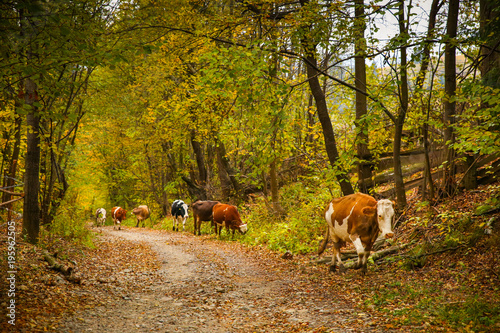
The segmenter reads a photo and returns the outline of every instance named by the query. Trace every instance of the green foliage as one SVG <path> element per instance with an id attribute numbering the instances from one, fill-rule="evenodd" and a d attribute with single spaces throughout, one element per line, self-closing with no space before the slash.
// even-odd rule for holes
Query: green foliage
<path id="1" fill-rule="evenodd" d="M 462 87 L 463 90 L 459 96 L 459 101 L 466 106 L 466 110 L 455 127 L 458 134 L 457 141 L 454 147 L 460 152 L 464 152 L 480 154 L 493 154 L 500 151 L 500 89 L 496 89 L 481 85 L 480 82 L 468 80 Z"/>
<path id="2" fill-rule="evenodd" d="M 494 192 L 485 202 L 476 207 L 475 212 L 476 215 L 481 215 L 491 210 L 497 209 L 500 208 L 500 186 L 496 188 L 493 188 Z"/>
<path id="3" fill-rule="evenodd" d="M 281 202 L 283 207 L 288 213 L 286 217 L 282 219 L 277 219 L 268 208 L 269 203 L 262 197 L 256 197 L 254 203 L 248 213 L 244 215 L 249 227 L 248 233 L 242 238 L 242 242 L 252 245 L 264 245 L 273 250 L 282 252 L 289 251 L 293 253 L 307 253 L 317 251 L 318 241 L 324 234 L 326 226 L 323 216 L 323 210 L 327 203 L 331 198 L 330 193 L 323 188 L 308 187 L 305 182 L 299 182 L 281 188 Z"/>
<path id="4" fill-rule="evenodd" d="M 56 216 L 55 217 L 53 222 L 50 227 L 50 232 L 61 237 L 74 241 L 79 242 L 86 246 L 93 247 L 93 234 L 86 226 L 89 216 L 88 211 L 86 211 L 78 204 L 77 195 L 70 195 L 61 205 Z"/>

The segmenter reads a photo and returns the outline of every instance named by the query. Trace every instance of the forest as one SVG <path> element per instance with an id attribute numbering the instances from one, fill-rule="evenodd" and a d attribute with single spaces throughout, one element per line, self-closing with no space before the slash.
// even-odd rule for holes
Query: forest
<path id="1" fill-rule="evenodd" d="M 471 319 L 464 314 L 455 327 L 474 324 L 481 332 L 500 325 L 500 308 L 484 301 L 489 298 L 498 299 L 498 263 L 500 188 L 500 12 L 499 0 L 350 0 L 318 0 L 280 1 L 256 0 L 121 0 L 5 1 L 0 4 L 0 113 L 1 185 L 0 222 L 6 231 L 8 221 L 18 217 L 19 241 L 42 246 L 55 236 L 93 247 L 94 232 L 87 226 L 99 207 L 109 210 L 116 205 L 129 210 L 146 204 L 152 212 L 147 227 L 171 230 L 170 208 L 174 201 L 216 200 L 237 206 L 250 231 L 235 240 L 248 246 L 261 246 L 280 253 L 315 255 L 325 230 L 324 209 L 331 199 L 359 192 L 393 200 L 396 212 L 393 227 L 398 237 L 389 245 L 404 244 L 411 252 L 392 263 L 399 269 L 418 269 L 430 264 L 426 259 L 441 255 L 456 255 L 462 265 L 469 265 L 464 253 L 489 251 L 487 280 L 474 302 L 482 314 Z M 211 234 L 210 224 L 203 224 L 203 234 Z M 129 216 L 124 225 L 135 226 L 135 219 Z M 193 233 L 193 223 L 189 219 L 186 230 Z"/>

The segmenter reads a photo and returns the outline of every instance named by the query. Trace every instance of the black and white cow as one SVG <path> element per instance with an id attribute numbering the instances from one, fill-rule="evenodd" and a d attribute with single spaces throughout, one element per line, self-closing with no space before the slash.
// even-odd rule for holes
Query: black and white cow
<path id="1" fill-rule="evenodd" d="M 173 218 L 173 229 L 174 231 L 178 231 L 178 222 L 179 224 L 181 219 L 182 221 L 182 226 L 183 226 L 182 230 L 185 231 L 185 224 L 188 217 L 188 205 L 186 204 L 181 200 L 175 200 L 172 205 L 171 214 Z"/>

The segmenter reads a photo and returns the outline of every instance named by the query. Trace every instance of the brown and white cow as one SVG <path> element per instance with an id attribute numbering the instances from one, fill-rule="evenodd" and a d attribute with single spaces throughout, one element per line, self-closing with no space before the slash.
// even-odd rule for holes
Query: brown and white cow
<path id="1" fill-rule="evenodd" d="M 132 214 L 136 216 L 137 222 L 136 227 L 139 227 L 139 224 L 142 220 L 143 228 L 145 225 L 145 221 L 150 215 L 150 211 L 147 205 L 141 205 L 136 208 L 133 209 Z"/>
<path id="2" fill-rule="evenodd" d="M 211 221 L 213 226 L 213 207 L 220 202 L 216 201 L 204 201 L 198 200 L 191 204 L 191 208 L 193 212 L 194 224 L 194 234 L 201 235 L 201 221 Z"/>
<path id="3" fill-rule="evenodd" d="M 355 269 L 362 269 L 363 274 L 366 274 L 367 268 L 367 260 L 373 245 L 380 232 L 382 237 L 389 238 L 393 237 L 392 226 L 392 221 L 394 214 L 393 202 L 387 199 L 376 201 L 373 197 L 361 193 L 357 193 L 332 200 L 326 208 L 325 213 L 325 217 L 328 227 L 323 243 L 319 249 L 318 254 L 322 254 L 325 249 L 330 236 L 333 241 L 334 254 L 330 266 L 330 270 L 333 271 L 338 260 L 340 272 L 346 271 L 341 260 L 340 248 L 347 242 L 353 243 L 358 255 L 358 261 Z"/>
<path id="4" fill-rule="evenodd" d="M 118 229 L 121 230 L 121 222 L 126 219 L 126 215 L 127 211 L 124 209 L 120 207 L 113 207 L 111 211 L 112 217 L 114 224 L 114 229 L 116 229 L 116 225 L 118 224 Z"/>
<path id="5" fill-rule="evenodd" d="M 220 236 L 221 231 L 224 226 L 228 232 L 231 228 L 233 237 L 236 229 L 242 234 L 244 234 L 248 231 L 247 224 L 242 222 L 237 207 L 232 205 L 217 203 L 213 208 L 213 220 L 215 224 L 215 233 Z"/>

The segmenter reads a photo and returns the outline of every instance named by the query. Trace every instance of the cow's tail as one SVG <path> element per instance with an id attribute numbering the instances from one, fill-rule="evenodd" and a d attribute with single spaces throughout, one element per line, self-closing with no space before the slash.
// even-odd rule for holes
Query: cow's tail
<path id="1" fill-rule="evenodd" d="M 327 224 L 326 232 L 324 238 L 324 239 L 320 244 L 318 250 L 318 255 L 321 255 L 325 250 L 327 246 L 327 244 L 329 240 L 329 234 L 330 234 L 329 230 L 330 226 L 328 225 Z"/>

